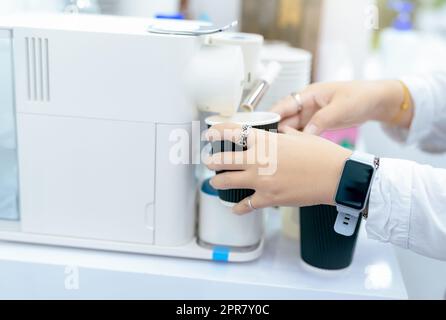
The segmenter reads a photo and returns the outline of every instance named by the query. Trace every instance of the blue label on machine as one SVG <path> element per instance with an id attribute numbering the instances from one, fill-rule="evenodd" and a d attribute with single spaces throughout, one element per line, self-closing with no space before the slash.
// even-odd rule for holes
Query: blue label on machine
<path id="1" fill-rule="evenodd" d="M 213 250 L 213 260 L 216 261 L 226 262 L 230 259 L 229 258 L 230 249 L 226 247 L 214 247 Z"/>

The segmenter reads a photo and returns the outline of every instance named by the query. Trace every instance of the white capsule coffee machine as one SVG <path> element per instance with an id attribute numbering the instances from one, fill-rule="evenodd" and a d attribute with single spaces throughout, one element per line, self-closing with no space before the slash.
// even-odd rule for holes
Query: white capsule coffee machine
<path id="1" fill-rule="evenodd" d="M 246 250 L 233 250 L 228 246 L 200 245 L 197 236 L 197 183 L 194 156 L 199 151 L 192 149 L 191 138 L 201 134 L 193 124 L 199 119 L 199 110 L 229 116 L 238 110 L 244 91 L 253 89 L 259 77 L 258 62 L 262 39 L 257 36 L 212 34 L 221 30 L 194 22 L 164 21 L 146 19 L 98 16 L 68 15 L 3 17 L 0 23 L 0 65 L 5 68 L 0 80 L 4 85 L 0 93 L 0 113 L 9 126 L 0 136 L 0 172 L 9 176 L 8 185 L 0 185 L 0 223 L 0 240 L 214 260 L 247 261 L 260 257 L 264 240 Z M 181 161 L 171 161 L 177 154 L 175 150 L 182 150 Z"/>

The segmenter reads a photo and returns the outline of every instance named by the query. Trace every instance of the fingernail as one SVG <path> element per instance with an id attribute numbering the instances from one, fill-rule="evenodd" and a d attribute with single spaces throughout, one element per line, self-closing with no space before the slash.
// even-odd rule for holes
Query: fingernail
<path id="1" fill-rule="evenodd" d="M 232 210 L 233 214 L 238 215 L 236 216 L 241 216 L 245 215 L 245 213 L 240 211 L 240 208 L 236 207 L 235 206 Z"/>
<path id="2" fill-rule="evenodd" d="M 316 135 L 318 132 L 318 128 L 317 126 L 313 124 L 309 124 L 304 130 L 304 133 L 312 135 Z"/>

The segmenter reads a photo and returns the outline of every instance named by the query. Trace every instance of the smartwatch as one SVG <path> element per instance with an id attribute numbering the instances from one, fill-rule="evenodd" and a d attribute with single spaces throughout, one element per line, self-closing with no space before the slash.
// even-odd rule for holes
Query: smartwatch
<path id="1" fill-rule="evenodd" d="M 379 159 L 372 155 L 359 152 L 354 152 L 352 156 L 346 161 L 338 186 L 335 198 L 335 201 L 338 213 L 334 228 L 336 233 L 346 236 L 352 236 L 356 229 L 360 216 L 367 206 L 371 188 L 374 177 L 379 165 Z"/>

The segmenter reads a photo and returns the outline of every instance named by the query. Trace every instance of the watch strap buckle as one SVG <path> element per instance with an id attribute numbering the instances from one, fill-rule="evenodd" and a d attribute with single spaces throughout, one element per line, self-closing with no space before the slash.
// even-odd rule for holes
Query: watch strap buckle
<path id="1" fill-rule="evenodd" d="M 356 229 L 358 223 L 359 217 L 345 212 L 339 212 L 337 216 L 337 218 L 334 227 L 335 232 L 337 233 L 348 237 L 353 235 Z"/>

